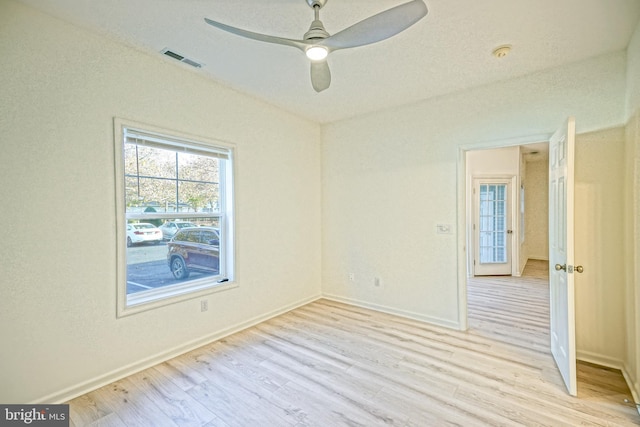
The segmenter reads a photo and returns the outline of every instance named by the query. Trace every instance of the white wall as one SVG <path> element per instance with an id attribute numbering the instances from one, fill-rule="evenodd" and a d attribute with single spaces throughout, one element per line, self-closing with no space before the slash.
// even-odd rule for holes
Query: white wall
<path id="1" fill-rule="evenodd" d="M 640 404 L 640 250 L 640 77 L 640 22 L 627 49 L 627 96 L 626 109 L 627 123 L 626 128 L 625 167 L 625 227 L 628 231 L 625 235 L 625 267 L 627 288 L 625 297 L 626 325 L 627 330 L 626 341 L 625 373 L 631 386 L 636 402 Z"/>
<path id="2" fill-rule="evenodd" d="M 637 26 L 627 49 L 627 70 L 626 113 L 627 118 L 630 118 L 633 114 L 637 112 L 640 107 L 640 78 L 637 76 L 640 76 L 640 21 Z"/>
<path id="3" fill-rule="evenodd" d="M 12 1 L 1 1 L 0 6 L 0 52 L 4 58 L 0 70 L 0 194 L 3 230 L 0 257 L 3 261 L 0 292 L 0 403 L 60 400 L 198 344 L 320 296 L 320 172 L 320 127 L 206 80 L 186 66 L 144 54 L 49 17 Z M 198 300 L 191 300 L 116 320 L 116 267 L 113 116 L 237 144 L 237 288 L 209 296 L 209 311 L 201 314 Z"/>
<path id="4" fill-rule="evenodd" d="M 323 293 L 330 297 L 455 327 L 463 326 L 458 308 L 459 278 L 465 274 L 456 267 L 464 261 L 463 246 L 458 247 L 460 229 L 449 235 L 436 235 L 435 224 L 448 223 L 457 227 L 460 211 L 464 218 L 465 207 L 458 204 L 459 148 L 487 147 L 489 141 L 521 139 L 525 142 L 538 142 L 541 134 L 549 135 L 559 127 L 569 115 L 576 115 L 579 132 L 622 126 L 624 122 L 625 77 L 626 57 L 623 51 L 556 69 L 425 101 L 417 104 L 327 125 L 323 129 Z M 382 276 L 384 289 L 373 288 L 374 276 Z M 356 274 L 355 282 L 348 281 L 350 271 Z M 611 327 L 603 325 L 603 334 Z"/>
<path id="5" fill-rule="evenodd" d="M 625 218 L 624 222 L 625 228 L 625 254 L 626 292 L 625 296 L 626 328 L 626 354 L 625 363 L 626 375 L 634 393 L 635 401 L 640 404 L 640 273 L 640 108 L 637 108 L 635 113 L 631 116 L 626 127 L 625 174 Z"/>
<path id="6" fill-rule="evenodd" d="M 548 174 L 549 176 L 548 158 L 541 160 L 531 161 L 526 163 L 525 199 L 525 244 L 527 249 L 529 259 L 549 260 L 548 243 Z"/>
<path id="7" fill-rule="evenodd" d="M 469 177 L 478 176 L 518 176 L 520 173 L 519 163 L 520 157 L 520 151 L 518 146 L 513 146 L 501 148 L 467 151 L 467 159 L 466 166 Z"/>
<path id="8" fill-rule="evenodd" d="M 579 359 L 616 368 L 623 367 L 625 348 L 625 317 L 623 308 L 625 304 L 624 229 L 624 147 L 625 143 L 624 126 L 576 135 L 575 167 L 575 265 L 584 265 L 584 273 L 575 275 L 576 334 L 577 355 Z"/>

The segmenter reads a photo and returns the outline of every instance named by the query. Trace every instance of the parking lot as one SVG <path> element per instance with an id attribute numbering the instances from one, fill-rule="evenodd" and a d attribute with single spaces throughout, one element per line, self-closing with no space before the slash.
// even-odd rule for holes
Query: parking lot
<path id="1" fill-rule="evenodd" d="M 133 293 L 166 286 L 186 281 L 184 280 L 176 280 L 170 270 L 167 260 L 167 246 L 166 242 L 161 242 L 157 244 L 141 244 L 132 246 L 127 248 L 127 294 Z M 205 277 L 208 275 L 193 271 L 187 280 L 189 280 Z"/>

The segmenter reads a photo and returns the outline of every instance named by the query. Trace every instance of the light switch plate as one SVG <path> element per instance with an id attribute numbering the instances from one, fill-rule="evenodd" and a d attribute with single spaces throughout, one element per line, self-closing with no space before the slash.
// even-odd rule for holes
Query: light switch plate
<path id="1" fill-rule="evenodd" d="M 452 225 L 450 224 L 437 224 L 436 226 L 436 230 L 437 234 L 452 234 Z"/>

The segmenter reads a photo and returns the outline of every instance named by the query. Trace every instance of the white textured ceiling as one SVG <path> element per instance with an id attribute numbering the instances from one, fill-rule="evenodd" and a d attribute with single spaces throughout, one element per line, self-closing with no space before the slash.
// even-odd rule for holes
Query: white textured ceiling
<path id="1" fill-rule="evenodd" d="M 626 48 L 640 17 L 640 0 L 424 0 L 430 12 L 423 20 L 393 38 L 372 45 L 333 52 L 328 59 L 332 74 L 331 88 L 317 94 L 311 87 L 308 62 L 303 53 L 291 47 L 263 43 L 228 34 L 204 23 L 204 17 L 255 32 L 301 40 L 313 18 L 313 12 L 303 0 L 19 0 L 49 14 L 139 47 L 159 56 L 162 49 L 167 48 L 205 65 L 201 69 L 192 71 L 204 74 L 225 85 L 317 122 L 325 123 L 414 102 L 471 87 L 516 77 Z M 407 0 L 329 0 L 321 12 L 321 19 L 329 33 L 335 33 L 367 17 L 402 3 Z M 493 49 L 501 44 L 512 44 L 511 55 L 499 60 L 490 55 Z"/>

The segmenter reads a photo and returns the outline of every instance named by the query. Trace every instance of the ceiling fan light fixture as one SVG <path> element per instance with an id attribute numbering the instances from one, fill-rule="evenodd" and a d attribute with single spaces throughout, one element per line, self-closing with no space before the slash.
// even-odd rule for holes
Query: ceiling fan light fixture
<path id="1" fill-rule="evenodd" d="M 306 55 L 310 60 L 315 61 L 319 61 L 323 60 L 327 57 L 329 52 L 327 48 L 323 46 L 312 46 L 305 50 Z"/>

